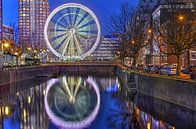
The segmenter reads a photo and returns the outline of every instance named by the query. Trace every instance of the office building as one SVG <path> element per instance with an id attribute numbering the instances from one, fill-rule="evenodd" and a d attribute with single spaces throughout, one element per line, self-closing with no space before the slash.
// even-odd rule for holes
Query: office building
<path id="1" fill-rule="evenodd" d="M 20 42 L 25 46 L 27 46 L 36 47 L 37 49 L 42 48 L 46 48 L 45 42 L 44 39 L 44 28 L 45 22 L 49 14 L 49 4 L 48 0 L 18 0 L 18 17 L 19 35 L 19 42 Z"/>
<path id="2" fill-rule="evenodd" d="M 2 6 L 2 0 L 0 0 L 0 40 L 2 40 L 2 30 L 3 20 L 3 16 L 2 13 L 3 15 Z"/>
<path id="3" fill-rule="evenodd" d="M 119 43 L 117 38 L 116 37 L 105 35 L 107 36 L 104 36 L 102 37 L 98 46 L 95 51 L 90 55 L 93 57 L 90 57 L 94 60 L 107 61 L 111 61 L 115 59 L 117 53 L 116 53 L 118 50 L 120 46 L 120 43 Z"/>

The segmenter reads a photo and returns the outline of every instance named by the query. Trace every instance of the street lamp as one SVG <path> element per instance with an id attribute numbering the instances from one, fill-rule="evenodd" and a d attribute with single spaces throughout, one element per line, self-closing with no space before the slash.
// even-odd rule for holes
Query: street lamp
<path id="1" fill-rule="evenodd" d="M 4 46 L 6 49 L 10 47 L 9 43 L 5 42 L 7 43 L 2 43 L 1 48 L 2 46 L 2 53 L 4 50 Z"/>
<path id="2" fill-rule="evenodd" d="M 8 43 L 4 43 L 4 47 L 7 48 L 9 48 L 9 44 Z"/>
<path id="3" fill-rule="evenodd" d="M 148 33 L 151 34 L 152 32 L 152 30 L 150 29 L 148 29 Z"/>
<path id="4" fill-rule="evenodd" d="M 183 21 L 184 20 L 184 16 L 181 15 L 178 17 L 179 21 Z"/>
<path id="5" fill-rule="evenodd" d="M 26 49 L 29 51 L 33 50 L 29 47 Z"/>

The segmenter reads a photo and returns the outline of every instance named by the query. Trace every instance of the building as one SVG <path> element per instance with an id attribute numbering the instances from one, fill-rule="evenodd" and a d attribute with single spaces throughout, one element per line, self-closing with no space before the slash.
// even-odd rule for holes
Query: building
<path id="1" fill-rule="evenodd" d="M 106 35 L 108 36 L 103 36 L 101 39 L 99 44 L 95 51 L 91 54 L 91 58 L 94 60 L 111 61 L 115 59 L 116 55 L 116 51 L 119 49 L 120 45 L 117 38 L 112 36 L 110 36 Z"/>
<path id="2" fill-rule="evenodd" d="M 2 4 L 2 0 L 0 0 L 0 40 L 2 40 L 2 29 L 3 21 L 3 17 Z"/>
<path id="3" fill-rule="evenodd" d="M 152 14 L 153 22 L 154 36 L 155 36 L 157 31 L 160 26 L 164 24 L 172 18 L 172 16 L 176 16 L 175 13 L 177 14 L 181 11 L 185 12 L 186 13 L 186 17 L 188 20 L 189 21 L 193 21 L 192 19 L 192 15 L 193 17 L 196 10 L 194 9 L 196 9 L 194 4 L 193 3 L 187 4 L 182 3 L 184 2 L 177 2 L 176 5 L 180 6 L 179 10 L 178 8 L 172 11 L 171 6 L 170 6 L 167 4 L 161 4 L 157 6 L 156 7 L 153 12 Z M 160 64 L 167 63 L 172 64 L 177 63 L 177 59 L 175 56 L 171 55 L 170 56 L 168 55 L 161 54 L 160 50 L 159 49 L 158 43 L 154 40 L 153 43 L 153 64 Z M 196 66 L 196 48 L 192 48 L 190 51 L 190 64 L 195 64 Z M 188 63 L 188 58 L 186 52 L 183 56 L 182 63 L 183 61 L 183 66 L 187 65 Z M 168 48 L 163 51 L 169 51 L 169 48 Z M 171 4 L 173 4 L 172 2 Z"/>
<path id="4" fill-rule="evenodd" d="M 13 41 L 13 35 L 14 31 L 13 33 L 13 28 L 5 25 L 3 25 L 2 28 L 2 39 L 4 40 Z"/>
<path id="5" fill-rule="evenodd" d="M 18 0 L 18 17 L 19 35 L 19 42 L 23 43 L 24 46 L 28 46 L 29 45 L 33 47 L 40 48 L 46 48 L 45 42 L 44 39 L 44 28 L 45 22 L 49 14 L 49 4 L 48 0 Z"/>
<path id="6" fill-rule="evenodd" d="M 156 29 L 160 27 L 162 25 L 169 20 L 169 13 L 174 13 L 165 5 L 172 4 L 180 5 L 187 4 L 188 5 L 183 7 L 180 9 L 185 9 L 190 12 L 191 11 L 195 10 L 196 6 L 196 1 L 194 0 L 172 0 L 168 1 L 164 0 L 140 0 L 138 9 L 143 13 L 142 15 L 148 19 L 149 27 L 152 28 L 153 28 L 153 37 L 155 37 L 156 33 Z M 147 47 L 145 51 L 143 48 L 144 53 L 147 53 L 146 57 L 144 56 L 143 55 L 143 60 L 146 58 L 146 63 L 149 64 L 160 64 L 167 63 L 172 64 L 177 62 L 177 60 L 175 56 L 170 56 L 162 54 L 161 53 L 159 49 L 159 47 L 155 40 L 152 39 L 152 41 L 150 47 Z M 190 51 L 190 56 L 191 64 L 196 64 L 196 58 L 195 60 L 196 54 L 196 49 L 194 48 L 193 47 Z M 183 57 L 182 62 L 183 60 L 183 65 L 187 65 L 187 58 L 188 58 L 187 54 L 184 54 Z M 191 4 L 188 4 L 186 3 L 190 3 Z"/>

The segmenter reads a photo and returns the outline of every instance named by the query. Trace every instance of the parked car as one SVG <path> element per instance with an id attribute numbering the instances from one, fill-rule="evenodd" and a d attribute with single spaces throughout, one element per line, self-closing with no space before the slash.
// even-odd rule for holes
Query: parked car
<path id="1" fill-rule="evenodd" d="M 160 69 L 161 69 L 159 65 L 153 65 L 151 68 L 151 69 L 150 73 L 155 74 L 156 74 L 160 73 Z"/>
<path id="2" fill-rule="evenodd" d="M 195 68 L 196 70 L 196 66 L 192 65 L 190 65 L 188 66 L 183 69 L 182 68 L 182 73 L 186 74 L 190 74 L 193 70 L 194 71 Z"/>
<path id="3" fill-rule="evenodd" d="M 160 74 L 162 75 L 166 75 L 171 76 L 176 74 L 176 70 L 177 70 L 176 66 L 172 65 L 164 65 L 166 66 L 162 66 L 162 68 L 160 70 Z"/>
<path id="4" fill-rule="evenodd" d="M 151 71 L 152 66 L 153 68 L 153 64 L 149 64 L 145 66 L 144 67 L 144 73 L 150 73 Z"/>

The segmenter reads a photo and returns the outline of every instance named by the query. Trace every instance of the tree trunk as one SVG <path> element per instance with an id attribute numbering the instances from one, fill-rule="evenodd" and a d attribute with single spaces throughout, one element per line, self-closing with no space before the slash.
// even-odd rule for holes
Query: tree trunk
<path id="1" fill-rule="evenodd" d="M 19 62 L 19 58 L 20 57 L 16 56 L 16 63 L 17 67 L 19 65 L 18 62 Z"/>
<path id="2" fill-rule="evenodd" d="M 187 63 L 189 67 L 190 64 L 190 49 L 188 49 L 187 52 Z"/>
<path id="3" fill-rule="evenodd" d="M 137 57 L 133 57 L 133 61 L 132 66 L 134 69 L 136 67 L 137 59 Z"/>
<path id="4" fill-rule="evenodd" d="M 181 75 L 181 71 L 182 63 L 182 54 L 178 54 L 180 55 L 177 55 L 177 66 L 176 75 L 179 76 Z"/>

